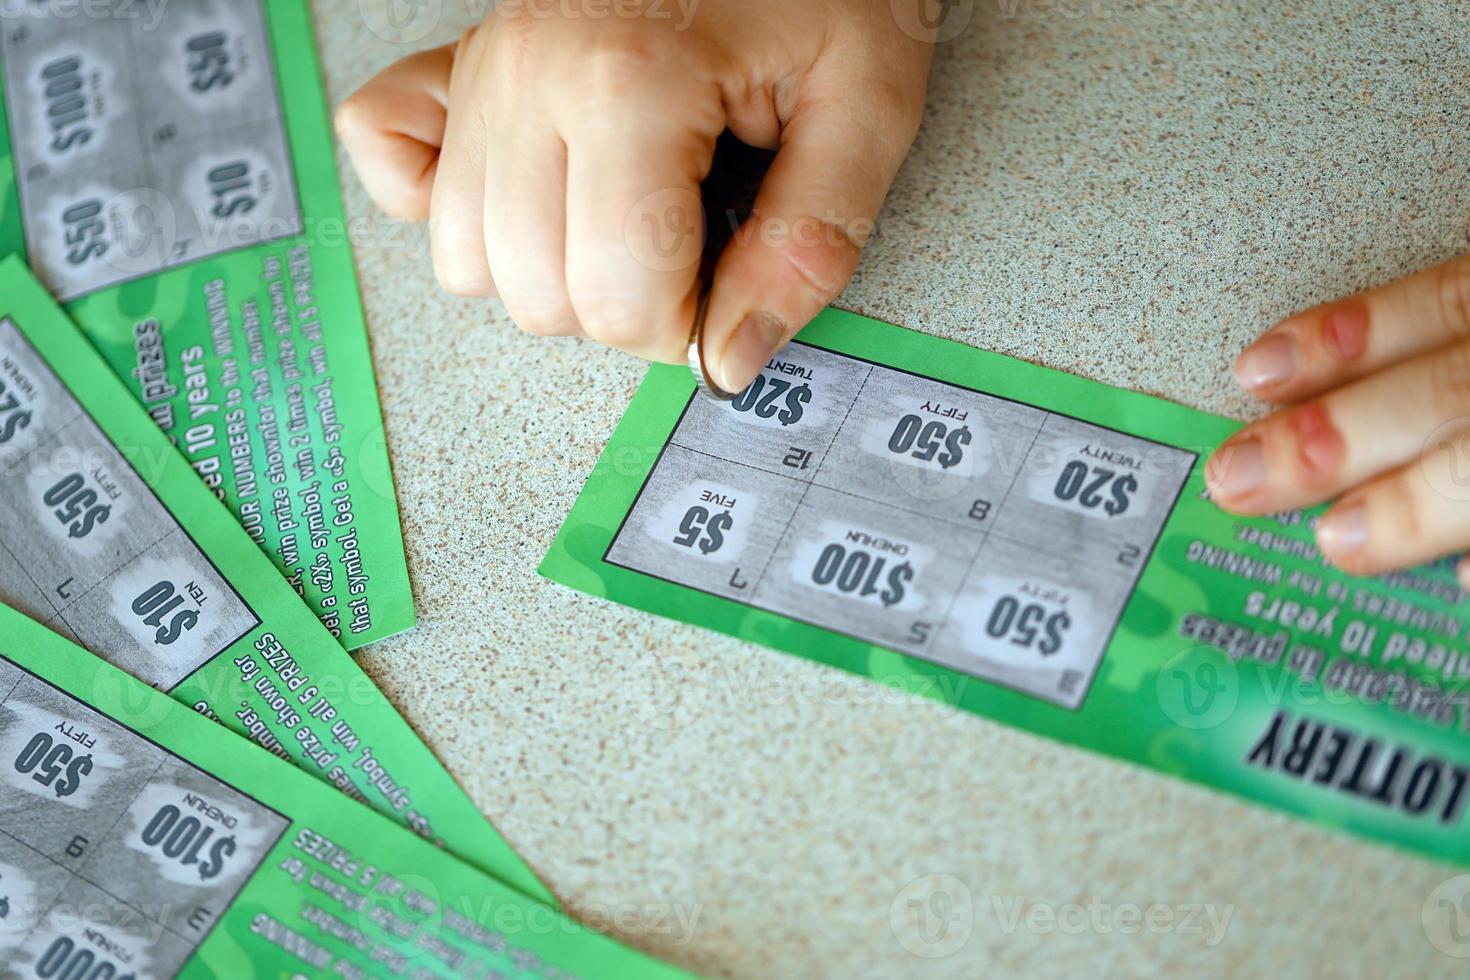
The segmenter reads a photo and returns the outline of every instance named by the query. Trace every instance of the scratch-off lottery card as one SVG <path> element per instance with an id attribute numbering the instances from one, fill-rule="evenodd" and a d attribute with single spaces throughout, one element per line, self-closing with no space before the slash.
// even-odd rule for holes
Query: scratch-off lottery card
<path id="1" fill-rule="evenodd" d="M 174 977 L 309 976 L 408 978 L 675 978 L 683 973 L 613 942 L 425 842 L 111 667 L 8 608 L 0 608 L 0 975 L 61 980 L 148 980 Z"/>
<path id="2" fill-rule="evenodd" d="M 0 318 L 0 418 L 9 436 L 0 442 L 0 492 L 8 503 L 0 508 L 0 599 L 78 642 L 150 684 L 170 690 L 259 625 L 259 620 L 47 364 L 11 318 Z"/>
<path id="3" fill-rule="evenodd" d="M 1347 829 L 1451 860 L 1470 860 L 1463 824 L 1470 777 L 1470 649 L 1466 648 L 1465 599 L 1447 565 L 1376 579 L 1353 579 L 1329 567 L 1313 544 L 1313 513 L 1242 520 L 1217 509 L 1204 491 L 1203 458 L 1237 426 L 1204 413 L 829 309 L 767 365 L 752 385 L 730 403 L 700 397 L 686 368 L 652 368 L 542 565 L 542 573 L 575 588 L 835 665 L 1040 733 L 1215 786 Z"/>
<path id="4" fill-rule="evenodd" d="M 0 264 L 0 601 L 81 645 L 96 655 L 450 850 L 530 894 L 545 897 L 544 887 L 487 822 L 400 716 L 237 525 L 15 256 Z"/>
<path id="5" fill-rule="evenodd" d="M 100 961 L 125 966 L 136 976 L 172 976 L 203 939 L 280 838 L 288 823 L 280 814 L 77 701 L 69 695 L 0 659 L 0 759 L 0 781 L 7 791 L 0 805 L 0 890 L 9 909 L 0 932 L 0 956 L 21 975 L 58 976 L 63 966 L 89 976 L 84 964 Z M 77 910 L 88 920 L 87 929 L 77 929 Z M 87 943 L 86 931 L 100 932 L 99 942 Z"/>
<path id="6" fill-rule="evenodd" d="M 32 269 L 197 471 L 345 647 L 353 649 L 413 625 L 413 609 L 389 464 L 305 0 L 170 0 L 166 3 L 91 0 L 83 4 L 8 4 L 0 13 L 4 125 L 0 127 L 0 247 L 27 255 Z"/>

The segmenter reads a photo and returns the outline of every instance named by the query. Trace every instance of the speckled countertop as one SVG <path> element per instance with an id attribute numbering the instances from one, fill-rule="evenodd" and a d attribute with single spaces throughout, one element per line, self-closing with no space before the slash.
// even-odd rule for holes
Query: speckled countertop
<path id="1" fill-rule="evenodd" d="M 354 176 L 344 174 L 348 214 L 367 222 L 355 241 L 421 622 L 417 630 L 367 650 L 361 662 L 505 834 L 573 910 L 598 921 L 617 915 L 621 939 L 699 972 L 757 977 L 1306 973 L 1340 976 L 1463 975 L 1469 961 L 1450 959 L 1427 940 L 1420 915 L 1453 869 L 1323 831 L 1227 797 L 1039 739 L 794 658 L 573 593 L 536 577 L 535 568 L 644 372 L 638 361 L 582 342 L 537 340 L 514 331 L 498 304 L 450 299 L 436 290 L 421 233 L 379 221 Z M 1276 318 L 1296 308 L 1405 273 L 1470 247 L 1470 9 L 1462 2 L 1151 0 L 956 0 L 968 26 L 937 53 L 926 121 L 858 274 L 838 306 L 1229 415 L 1251 411 L 1228 380 L 1232 354 Z M 486 9 L 485 0 L 394 0 L 397 28 L 385 18 L 385 0 L 317 0 L 318 33 L 333 102 L 411 48 L 449 39 Z M 947 937 L 894 933 L 891 910 L 951 898 Z M 1173 925 L 1153 930 L 1116 911 L 1123 906 L 1170 908 Z"/>

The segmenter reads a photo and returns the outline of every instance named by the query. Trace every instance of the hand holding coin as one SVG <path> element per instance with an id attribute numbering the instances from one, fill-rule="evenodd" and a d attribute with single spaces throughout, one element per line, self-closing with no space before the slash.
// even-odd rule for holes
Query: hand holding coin
<path id="1" fill-rule="evenodd" d="M 718 259 L 696 342 L 705 386 L 729 393 L 745 389 L 768 359 L 845 287 L 922 113 L 932 34 L 918 10 L 928 0 L 840 0 L 819 4 L 750 0 L 691 5 L 672 18 L 666 5 L 623 5 L 610 17 L 603 2 L 568 0 L 556 6 L 501 5 L 456 44 L 407 57 L 378 75 L 340 107 L 338 128 L 370 195 L 394 217 L 429 221 L 433 264 L 444 288 L 465 296 L 499 296 L 518 327 L 539 335 L 579 335 L 655 360 L 681 364 L 688 356 L 689 330 L 700 304 L 701 182 L 709 171 L 716 141 L 727 128 L 747 144 L 778 150 L 748 219 Z"/>

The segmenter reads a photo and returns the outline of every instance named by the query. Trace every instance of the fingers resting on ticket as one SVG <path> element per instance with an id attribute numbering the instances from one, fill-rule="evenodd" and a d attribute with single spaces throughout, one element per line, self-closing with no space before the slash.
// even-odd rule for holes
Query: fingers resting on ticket
<path id="1" fill-rule="evenodd" d="M 1229 439 L 1214 455 L 1207 471 L 1213 496 L 1228 509 L 1244 513 L 1266 513 L 1335 501 L 1317 524 L 1317 542 L 1328 560 L 1354 574 L 1377 574 L 1458 553 L 1470 546 L 1470 283 L 1470 257 L 1462 257 L 1395 282 L 1288 317 L 1242 353 L 1236 364 L 1236 379 L 1256 396 L 1283 407 Z M 1470 585 L 1470 561 L 1458 564 L 1461 581 Z"/>

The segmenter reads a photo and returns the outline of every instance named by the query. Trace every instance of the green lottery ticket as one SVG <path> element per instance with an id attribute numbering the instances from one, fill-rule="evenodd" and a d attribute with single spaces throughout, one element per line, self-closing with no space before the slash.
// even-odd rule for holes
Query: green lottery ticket
<path id="1" fill-rule="evenodd" d="M 575 588 L 857 672 L 1025 729 L 1205 783 L 1320 822 L 1452 861 L 1470 861 L 1466 827 L 1470 660 L 1462 594 L 1447 564 L 1377 579 L 1354 579 L 1327 567 L 1313 543 L 1311 513 L 1242 520 L 1215 507 L 1204 491 L 1203 460 L 1238 424 L 1176 405 L 837 311 L 827 311 L 769 364 L 749 390 L 728 404 L 697 396 L 687 368 L 652 367 L 543 564 L 542 573 Z"/>
<path id="2" fill-rule="evenodd" d="M 341 203 L 307 0 L 88 0 L 84 3 L 15 3 L 0 11 L 4 125 L 0 127 L 0 253 L 21 253 L 148 412 L 344 646 L 350 650 L 412 626 L 414 614 L 373 371 Z"/>
<path id="3" fill-rule="evenodd" d="M 15 256 L 0 264 L 0 600 L 215 720 L 534 896 L 550 896 L 490 826 L 418 738 L 261 553 Z"/>
<path id="4" fill-rule="evenodd" d="M 683 974 L 619 945 L 374 815 L 5 607 L 0 607 L 0 952 L 5 976 L 99 980 L 180 976 L 495 977 L 675 977 Z"/>

